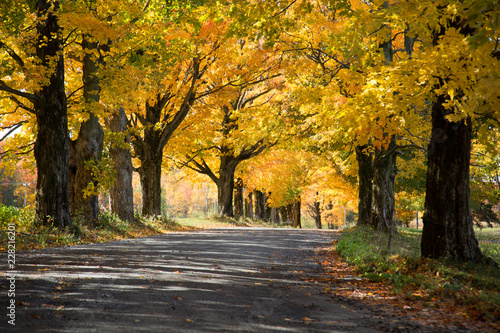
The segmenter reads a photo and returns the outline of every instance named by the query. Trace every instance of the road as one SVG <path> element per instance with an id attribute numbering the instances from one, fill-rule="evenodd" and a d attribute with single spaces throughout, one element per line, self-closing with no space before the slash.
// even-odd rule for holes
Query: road
<path id="1" fill-rule="evenodd" d="M 314 258 L 315 248 L 329 246 L 338 234 L 330 231 L 258 228 L 230 228 L 178 233 L 133 240 L 23 252 L 17 255 L 15 296 L 16 306 L 16 326 L 8 325 L 4 314 L 0 331 L 37 332 L 281 332 L 376 332 L 390 330 L 409 332 L 433 332 L 401 318 L 388 319 L 366 306 L 336 299 L 319 284 L 305 281 L 303 277 L 321 274 L 321 267 Z M 7 280 L 2 278 L 1 293 L 7 295 Z M 8 299 L 2 296 L 2 308 L 6 309 Z"/>

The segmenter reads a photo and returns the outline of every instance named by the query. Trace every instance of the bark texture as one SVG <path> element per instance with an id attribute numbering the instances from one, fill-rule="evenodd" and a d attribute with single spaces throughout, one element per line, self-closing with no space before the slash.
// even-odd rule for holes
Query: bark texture
<path id="1" fill-rule="evenodd" d="M 317 229 L 322 229 L 321 212 L 320 206 L 320 202 L 316 201 L 314 203 L 314 218 Z"/>
<path id="2" fill-rule="evenodd" d="M 446 120 L 445 116 L 451 112 L 441 106 L 445 99 L 441 95 L 432 107 L 432 138 L 429 148 L 425 208 L 425 212 L 422 220 L 424 225 L 421 243 L 421 251 L 423 257 L 435 258 L 446 257 L 461 261 L 482 262 L 485 258 L 481 252 L 473 228 L 473 223 L 470 206 L 469 173 L 472 125 L 470 119 L 455 123 Z"/>
<path id="3" fill-rule="evenodd" d="M 474 233 L 470 204 L 470 191 L 469 187 L 472 127 L 472 121 L 469 117 L 459 122 L 451 122 L 445 117 L 455 112 L 455 109 L 446 109 L 442 104 L 447 102 L 448 95 L 439 93 L 432 106 L 432 132 L 431 141 L 428 148 L 428 163 L 425 208 L 423 219 L 423 230 L 421 244 L 421 252 L 423 257 L 436 258 L 447 257 L 455 260 L 478 263 L 483 262 L 494 264 L 492 260 L 484 256 L 481 251 Z M 460 17 L 445 22 L 447 27 L 443 26 L 433 35 L 433 45 L 438 46 L 441 36 L 445 35 L 447 28 L 455 29 L 465 36 L 473 34 L 475 30 L 467 24 Z M 436 92 L 447 83 L 444 77 L 433 87 Z M 457 91 L 455 98 L 459 99 L 462 92 Z"/>
<path id="4" fill-rule="evenodd" d="M 85 164 L 92 163 L 99 164 L 101 160 L 103 147 L 104 133 L 97 116 L 91 111 L 93 107 L 92 103 L 98 103 L 100 98 L 100 88 L 99 79 L 97 75 L 98 67 L 98 59 L 89 51 L 94 51 L 98 49 L 98 43 L 90 41 L 85 35 L 82 42 L 82 46 L 84 54 L 83 61 L 83 96 L 87 111 L 90 114 L 89 119 L 82 123 L 80 127 L 77 139 L 70 142 L 70 200 L 71 206 L 70 210 L 72 215 L 81 217 L 86 225 L 91 226 L 95 226 L 97 221 L 99 211 L 98 194 L 86 195 L 85 191 L 90 183 L 97 187 L 98 181 L 93 174 L 93 170 Z"/>
<path id="5" fill-rule="evenodd" d="M 292 206 L 292 213 L 293 223 L 293 227 L 297 228 L 302 228 L 301 221 L 301 200 L 299 197 L 298 200 L 293 203 Z"/>
<path id="6" fill-rule="evenodd" d="M 115 172 L 115 177 L 113 185 L 110 192 L 111 202 L 111 211 L 115 214 L 122 220 L 127 221 L 134 221 L 133 195 L 132 178 L 133 169 L 131 152 L 129 147 L 131 138 L 127 135 L 123 137 L 123 142 L 113 142 L 109 150 L 110 157 L 114 167 Z M 118 134 L 119 138 L 127 129 L 127 118 L 123 109 L 120 109 L 118 113 L 111 118 L 108 124 L 111 131 Z"/>
<path id="7" fill-rule="evenodd" d="M 216 182 L 218 190 L 218 214 L 222 216 L 234 217 L 233 206 L 234 175 L 237 164 L 236 160 L 230 155 L 226 155 L 221 157 L 221 164 L 219 170 L 219 174 L 218 181 Z"/>
<path id="8" fill-rule="evenodd" d="M 372 221 L 372 212 L 373 190 L 372 188 L 373 184 L 373 154 L 366 152 L 367 146 L 356 146 L 356 156 L 358 163 L 359 190 L 358 213 L 358 225 L 371 225 Z"/>
<path id="9" fill-rule="evenodd" d="M 391 231 L 394 226 L 395 216 L 395 195 L 396 161 L 395 143 L 392 139 L 388 148 L 377 149 L 375 153 L 373 165 L 373 193 L 372 226 L 374 230 L 377 230 L 387 232 Z"/>
<path id="10" fill-rule="evenodd" d="M 33 101 L 36 114 L 38 130 L 34 150 L 37 168 L 36 215 L 38 221 L 44 225 L 51 225 L 61 228 L 73 225 L 70 215 L 69 186 L 69 144 L 67 114 L 67 103 L 64 83 L 64 63 L 62 51 L 62 32 L 58 22 L 57 13 L 59 5 L 57 1 L 37 0 L 36 5 L 38 21 L 36 27 L 37 38 L 36 49 L 36 55 L 41 64 L 51 75 L 47 84 L 34 93 L 36 97 Z"/>

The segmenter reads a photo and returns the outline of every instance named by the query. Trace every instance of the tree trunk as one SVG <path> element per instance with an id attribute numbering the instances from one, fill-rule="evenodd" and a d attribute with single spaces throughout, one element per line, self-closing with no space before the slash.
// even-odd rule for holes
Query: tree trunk
<path id="1" fill-rule="evenodd" d="M 104 132 L 98 119 L 91 110 L 93 107 L 92 103 L 98 103 L 100 98 L 100 87 L 99 80 L 97 76 L 97 64 L 98 60 L 94 59 L 94 54 L 88 51 L 97 50 L 98 46 L 96 42 L 90 42 L 87 37 L 84 37 L 82 43 L 83 52 L 84 52 L 82 72 L 83 72 L 83 97 L 86 104 L 85 108 L 90 115 L 88 120 L 81 124 L 78 137 L 75 141 L 70 142 L 70 201 L 71 205 L 70 209 L 72 216 L 81 216 L 85 224 L 89 226 L 95 226 L 99 214 L 98 194 L 85 195 L 85 191 L 91 183 L 96 189 L 98 183 L 93 171 L 87 164 L 100 164 L 103 148 Z"/>
<path id="2" fill-rule="evenodd" d="M 320 202 L 316 201 L 314 203 L 314 218 L 317 229 L 322 229 L 321 212 L 320 206 Z"/>
<path id="3" fill-rule="evenodd" d="M 288 206 L 283 206 L 279 208 L 280 216 L 281 214 L 281 219 L 282 223 L 286 223 L 290 218 L 288 212 Z"/>
<path id="4" fill-rule="evenodd" d="M 269 204 L 268 206 L 269 199 L 270 201 L 271 192 L 267 192 L 269 193 L 265 196 L 265 209 L 266 215 L 265 213 L 266 219 L 264 220 L 268 221 L 272 221 L 272 208 Z"/>
<path id="5" fill-rule="evenodd" d="M 233 200 L 234 180 L 234 176 L 235 168 L 231 162 L 224 162 L 224 156 L 221 160 L 221 166 L 219 172 L 219 176 L 217 184 L 218 190 L 218 214 L 222 216 L 234 217 L 233 208 Z"/>
<path id="6" fill-rule="evenodd" d="M 356 157 L 358 162 L 359 190 L 358 213 L 358 225 L 370 225 L 372 221 L 372 201 L 373 187 L 373 155 L 364 151 L 367 147 L 365 144 L 365 146 L 356 146 Z"/>
<path id="7" fill-rule="evenodd" d="M 255 217 L 260 220 L 265 221 L 266 219 L 266 211 L 265 198 L 265 194 L 258 190 L 254 190 L 255 196 Z"/>
<path id="8" fill-rule="evenodd" d="M 62 31 L 56 15 L 59 5 L 57 1 L 40 0 L 36 2 L 38 19 L 36 27 L 37 38 L 36 49 L 36 55 L 41 65 L 48 73 L 52 73 L 47 84 L 33 94 L 38 98 L 34 102 L 38 128 L 36 141 L 34 147 L 34 152 L 37 168 L 36 219 L 43 225 L 50 225 L 60 228 L 72 226 L 69 207 L 69 144 L 67 114 L 67 102 L 65 93 L 64 62 L 62 51 Z"/>
<path id="9" fill-rule="evenodd" d="M 71 206 L 70 210 L 72 215 L 82 217 L 85 224 L 89 226 L 95 226 L 99 214 L 98 195 L 94 194 L 86 196 L 85 191 L 91 183 L 97 189 L 97 180 L 93 174 L 93 170 L 85 163 L 99 163 L 101 159 L 103 146 L 104 133 L 97 117 L 91 114 L 90 118 L 85 122 L 81 124 L 78 139 L 70 142 L 70 161 L 69 165 L 70 171 L 70 198 Z"/>
<path id="10" fill-rule="evenodd" d="M 396 172 L 396 160 L 397 156 L 395 150 L 396 142 L 392 139 L 387 149 L 382 148 L 376 150 L 373 165 L 373 201 L 372 224 L 373 229 L 386 232 L 390 232 L 394 226 L 395 212 L 395 196 L 394 191 Z"/>
<path id="11" fill-rule="evenodd" d="M 254 219 L 253 210 L 253 194 L 254 193 L 250 192 L 245 200 L 245 217 L 253 220 Z"/>
<path id="12" fill-rule="evenodd" d="M 141 166 L 137 170 L 140 176 L 142 192 L 142 214 L 145 216 L 161 216 L 161 168 L 163 157 L 163 151 L 164 145 L 162 138 L 162 131 L 154 126 L 149 126 L 144 129 L 143 138 L 139 137 L 138 135 L 134 135 L 132 142 L 134 146 L 135 153 L 141 162 Z M 146 124 L 159 124 L 164 104 L 161 96 L 157 95 L 157 101 L 148 101 L 146 104 Z"/>
<path id="13" fill-rule="evenodd" d="M 270 220 L 272 223 L 279 224 L 280 222 L 279 210 L 276 208 L 272 207 L 271 210 L 271 215 Z"/>
<path id="14" fill-rule="evenodd" d="M 142 161 L 139 171 L 142 193 L 142 214 L 145 216 L 161 216 L 161 166 L 162 162 L 161 159 L 152 160 Z"/>
<path id="15" fill-rule="evenodd" d="M 299 197 L 298 200 L 293 203 L 292 206 L 293 228 L 302 228 L 301 223 L 301 201 Z"/>
<path id="16" fill-rule="evenodd" d="M 423 257 L 436 258 L 447 257 L 454 260 L 479 263 L 484 262 L 495 264 L 492 260 L 483 255 L 474 234 L 470 203 L 470 187 L 469 189 L 472 126 L 472 119 L 468 117 L 459 122 L 451 122 L 445 117 L 454 113 L 455 109 L 447 109 L 442 105 L 448 101 L 447 92 L 438 94 L 432 106 L 432 130 L 431 141 L 428 148 L 428 162 L 425 205 L 425 211 L 422 219 L 423 223 L 423 230 L 421 242 L 421 253 Z M 465 36 L 473 33 L 475 28 L 466 25 L 464 19 L 456 18 L 446 23 L 449 29 L 455 29 Z M 438 46 L 440 39 L 447 31 L 443 25 L 440 30 L 435 31 L 433 38 L 433 46 Z M 446 83 L 446 78 L 440 78 L 439 83 L 434 86 L 434 91 L 441 89 Z M 457 90 L 457 100 L 461 98 L 461 92 Z"/>
<path id="17" fill-rule="evenodd" d="M 480 249 L 474 233 L 470 206 L 469 175 L 471 144 L 472 122 L 470 118 L 457 123 L 450 122 L 444 117 L 451 112 L 442 106 L 446 100 L 442 94 L 432 106 L 432 136 L 428 151 L 428 164 L 425 205 L 425 212 L 423 218 L 423 231 L 421 243 L 421 252 L 423 257 L 435 258 L 446 257 L 461 261 L 482 262 L 486 259 Z"/>
<path id="18" fill-rule="evenodd" d="M 238 178 L 235 184 L 234 203 L 234 214 L 236 218 L 239 218 L 243 216 L 243 180 L 240 178 Z"/>
<path id="19" fill-rule="evenodd" d="M 130 137 L 126 136 L 122 145 L 114 141 L 109 149 L 109 153 L 116 173 L 113 185 L 110 192 L 111 200 L 111 211 L 124 221 L 134 221 L 133 195 L 132 176 L 133 170 L 131 153 L 128 147 L 130 143 Z M 123 109 L 120 109 L 119 112 L 112 117 L 108 125 L 111 131 L 123 135 L 127 129 L 127 118 Z"/>

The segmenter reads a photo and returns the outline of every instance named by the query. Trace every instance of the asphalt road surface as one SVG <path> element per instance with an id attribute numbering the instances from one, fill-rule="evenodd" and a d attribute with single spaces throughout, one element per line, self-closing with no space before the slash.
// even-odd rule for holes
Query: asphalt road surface
<path id="1" fill-rule="evenodd" d="M 160 236 L 125 241 L 23 252 L 17 254 L 15 285 L 15 326 L 8 324 L 9 317 L 4 314 L 0 327 L 1 332 L 222 332 L 369 332 L 390 331 L 413 332 L 437 332 L 402 318 L 385 317 L 372 308 L 352 301 L 341 301 L 324 291 L 324 286 L 303 280 L 305 276 L 321 275 L 321 267 L 313 257 L 315 248 L 329 246 L 338 234 L 330 231 L 257 228 L 232 228 L 168 234 Z M 2 309 L 7 314 L 9 284 L 5 269 L 1 277 Z"/>

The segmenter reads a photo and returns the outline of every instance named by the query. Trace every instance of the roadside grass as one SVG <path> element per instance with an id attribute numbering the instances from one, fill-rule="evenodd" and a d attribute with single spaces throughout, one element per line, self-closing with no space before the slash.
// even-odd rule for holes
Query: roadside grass
<path id="1" fill-rule="evenodd" d="M 107 212 L 101 213 L 95 227 L 90 227 L 82 224 L 80 219 L 77 217 L 73 219 L 73 227 L 60 230 L 56 228 L 38 225 L 34 222 L 35 218 L 34 210 L 29 208 L 19 209 L 0 205 L 0 247 L 0 251 L 4 252 L 7 250 L 8 238 L 7 232 L 9 223 L 15 223 L 15 233 L 16 237 L 15 241 L 16 251 L 83 244 L 104 242 L 118 240 L 151 236 L 174 231 L 188 231 L 196 228 L 188 226 L 184 226 L 172 220 L 167 219 L 163 217 L 144 217 L 137 214 L 134 221 L 130 222 L 120 220 L 117 216 Z"/>
<path id="2" fill-rule="evenodd" d="M 493 322 L 500 318 L 500 269 L 488 266 L 453 262 L 448 260 L 439 260 L 421 259 L 420 254 L 420 246 L 421 230 L 401 228 L 394 237 L 391 251 L 387 250 L 388 236 L 383 233 L 375 232 L 368 228 L 356 227 L 343 232 L 335 247 L 337 254 L 344 260 L 355 267 L 358 273 L 373 281 L 386 283 L 392 286 L 395 291 L 416 302 L 421 302 L 422 306 L 430 308 L 437 307 L 439 303 L 446 302 L 448 306 L 462 309 L 469 318 L 482 321 Z M 476 231 L 482 252 L 500 264 L 500 227 L 492 230 Z"/>
<path id="3" fill-rule="evenodd" d="M 259 227 L 275 227 L 277 226 L 266 222 L 213 216 L 205 218 L 178 218 L 172 219 L 160 216 L 156 217 L 145 217 L 136 213 L 135 220 L 130 222 L 120 220 L 117 216 L 105 211 L 100 214 L 95 227 L 84 225 L 81 218 L 73 217 L 73 227 L 60 230 L 56 228 L 38 225 L 34 224 L 35 212 L 31 207 L 21 209 L 0 205 L 0 251 L 7 252 L 8 236 L 8 228 L 10 223 L 14 223 L 16 237 L 15 241 L 16 251 L 66 246 L 79 244 L 98 243 L 117 240 L 145 237 L 178 231 L 188 231 L 209 228 L 240 227 L 248 226 Z"/>

